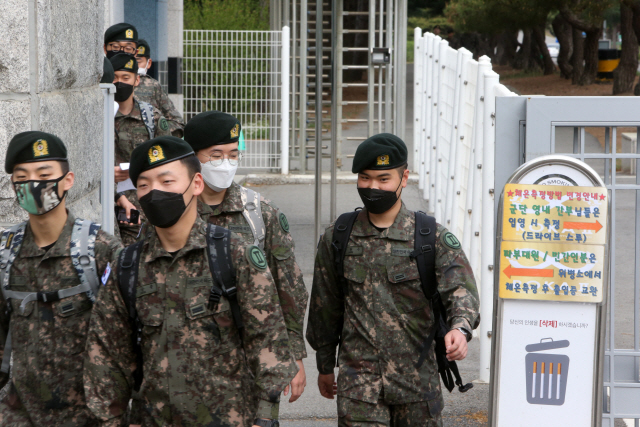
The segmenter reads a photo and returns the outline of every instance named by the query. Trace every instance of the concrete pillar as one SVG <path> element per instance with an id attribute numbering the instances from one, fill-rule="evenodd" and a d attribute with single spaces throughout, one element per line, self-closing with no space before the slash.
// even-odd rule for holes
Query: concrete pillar
<path id="1" fill-rule="evenodd" d="M 183 50 L 183 0 L 168 0 L 167 9 L 167 47 L 169 79 L 168 84 L 168 91 L 169 97 L 182 116 L 184 117 L 184 100 L 181 81 Z"/>
<path id="2" fill-rule="evenodd" d="M 0 16 L 0 38 L 6 42 L 0 44 L 0 156 L 3 165 L 8 143 L 15 134 L 23 131 L 38 130 L 49 132 L 58 136 L 67 144 L 71 169 L 76 173 L 76 182 L 68 197 L 67 203 L 77 216 L 97 220 L 100 216 L 99 190 L 102 166 L 103 117 L 103 96 L 98 84 L 102 74 L 103 51 L 94 47 L 103 45 L 104 17 L 104 0 L 3 0 Z M 26 218 L 26 213 L 17 205 L 10 177 L 2 169 L 0 176 L 0 224 L 15 223 Z"/>

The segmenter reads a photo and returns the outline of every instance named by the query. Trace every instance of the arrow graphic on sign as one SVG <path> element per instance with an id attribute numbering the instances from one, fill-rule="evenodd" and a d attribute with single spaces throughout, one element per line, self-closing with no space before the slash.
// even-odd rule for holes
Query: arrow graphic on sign
<path id="1" fill-rule="evenodd" d="M 597 220 L 593 223 L 585 222 L 564 222 L 563 228 L 568 229 L 594 230 L 596 233 L 603 228 L 601 224 Z"/>
<path id="2" fill-rule="evenodd" d="M 510 278 L 513 276 L 541 277 L 553 277 L 554 273 L 553 269 L 546 269 L 524 268 L 514 268 L 510 265 L 508 265 L 503 272 Z"/>

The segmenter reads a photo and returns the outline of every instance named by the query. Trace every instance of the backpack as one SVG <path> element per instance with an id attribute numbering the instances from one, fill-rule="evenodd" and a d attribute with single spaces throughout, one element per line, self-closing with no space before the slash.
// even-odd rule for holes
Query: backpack
<path id="1" fill-rule="evenodd" d="M 437 289 L 437 281 L 435 267 L 436 219 L 419 211 L 414 214 L 416 220 L 414 250 L 410 256 L 416 260 L 423 292 L 429 301 L 434 317 L 435 324 L 433 329 L 426 338 L 415 367 L 420 368 L 427 356 L 432 344 L 435 338 L 436 346 L 435 350 L 439 373 L 446 388 L 451 392 L 454 387 L 454 381 L 452 375 L 455 376 L 455 382 L 460 392 L 465 392 L 473 387 L 473 383 L 463 384 L 456 362 L 447 360 L 444 338 L 449 331 L 446 320 L 446 310 Z M 344 259 L 353 225 L 360 211 L 358 210 L 340 215 L 335 223 L 332 243 L 336 272 L 344 290 L 348 291 L 347 283 L 344 274 Z"/>
<path id="2" fill-rule="evenodd" d="M 264 243 L 266 232 L 266 228 L 261 211 L 260 194 L 253 190 L 241 186 L 241 199 L 243 206 L 243 215 L 250 227 L 254 238 L 254 244 L 264 250 Z"/>
<path id="3" fill-rule="evenodd" d="M 95 259 L 95 241 L 100 225 L 87 220 L 76 219 L 72 229 L 70 254 L 74 268 L 79 276 L 80 284 L 71 288 L 48 292 L 20 292 L 11 290 L 9 286 L 10 280 L 10 270 L 20 250 L 26 228 L 27 222 L 16 225 L 2 233 L 0 244 L 0 289 L 7 304 L 7 310 L 11 315 L 12 307 L 10 299 L 22 300 L 19 310 L 24 311 L 27 304 L 32 301 L 55 302 L 84 292 L 93 304 L 99 289 L 99 280 Z M 5 342 L 3 359 L 0 372 L 9 373 L 12 348 L 10 330 Z"/>
<path id="4" fill-rule="evenodd" d="M 142 101 L 138 101 L 141 113 L 142 118 L 149 135 L 149 139 L 153 139 L 155 135 L 155 127 L 153 111 L 153 106 L 150 104 Z"/>
<path id="5" fill-rule="evenodd" d="M 226 297 L 229 301 L 233 318 L 242 338 L 243 323 L 237 298 L 237 290 L 235 280 L 235 270 L 232 263 L 230 247 L 230 230 L 211 224 L 207 224 L 206 236 L 209 268 L 213 279 L 209 297 L 209 310 L 215 310 L 222 296 Z M 139 391 L 143 378 L 143 359 L 141 342 L 143 326 L 136 311 L 136 298 L 139 266 L 144 239 L 141 240 L 123 249 L 119 259 L 118 279 L 119 289 L 129 314 L 129 319 L 132 331 L 131 339 L 136 357 L 136 369 L 134 373 L 134 391 Z"/>

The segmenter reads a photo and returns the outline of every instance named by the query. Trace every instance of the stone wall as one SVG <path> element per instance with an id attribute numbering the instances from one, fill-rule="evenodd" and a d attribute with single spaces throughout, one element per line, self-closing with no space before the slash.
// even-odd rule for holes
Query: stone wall
<path id="1" fill-rule="evenodd" d="M 102 74 L 103 60 L 102 46 L 104 26 L 105 0 L 2 0 L 2 12 L 0 18 L 0 57 L 0 156 L 2 166 L 0 176 L 0 223 L 14 223 L 26 218 L 25 212 L 17 205 L 9 176 L 4 173 L 4 160 L 8 143 L 15 133 L 31 130 L 39 130 L 55 134 L 67 144 L 71 169 L 76 175 L 75 185 L 68 196 L 67 204 L 77 216 L 98 220 L 100 216 L 99 192 L 101 173 L 103 130 L 103 96 L 98 84 Z"/>

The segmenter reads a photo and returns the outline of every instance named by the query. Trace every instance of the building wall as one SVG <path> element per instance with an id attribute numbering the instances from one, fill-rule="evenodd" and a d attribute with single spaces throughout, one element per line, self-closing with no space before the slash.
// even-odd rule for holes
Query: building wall
<path id="1" fill-rule="evenodd" d="M 9 141 L 17 133 L 30 130 L 39 130 L 52 133 L 61 138 L 67 146 L 71 168 L 76 173 L 76 182 L 68 197 L 68 204 L 77 216 L 97 220 L 100 216 L 99 192 L 101 173 L 103 130 L 103 96 L 98 84 L 102 74 L 103 55 L 101 47 L 103 43 L 105 0 L 3 0 L 0 16 L 0 39 L 10 42 L 0 44 L 0 152 L 3 163 Z M 17 205 L 9 174 L 0 172 L 0 223 L 15 223 L 26 218 L 25 212 Z"/>

